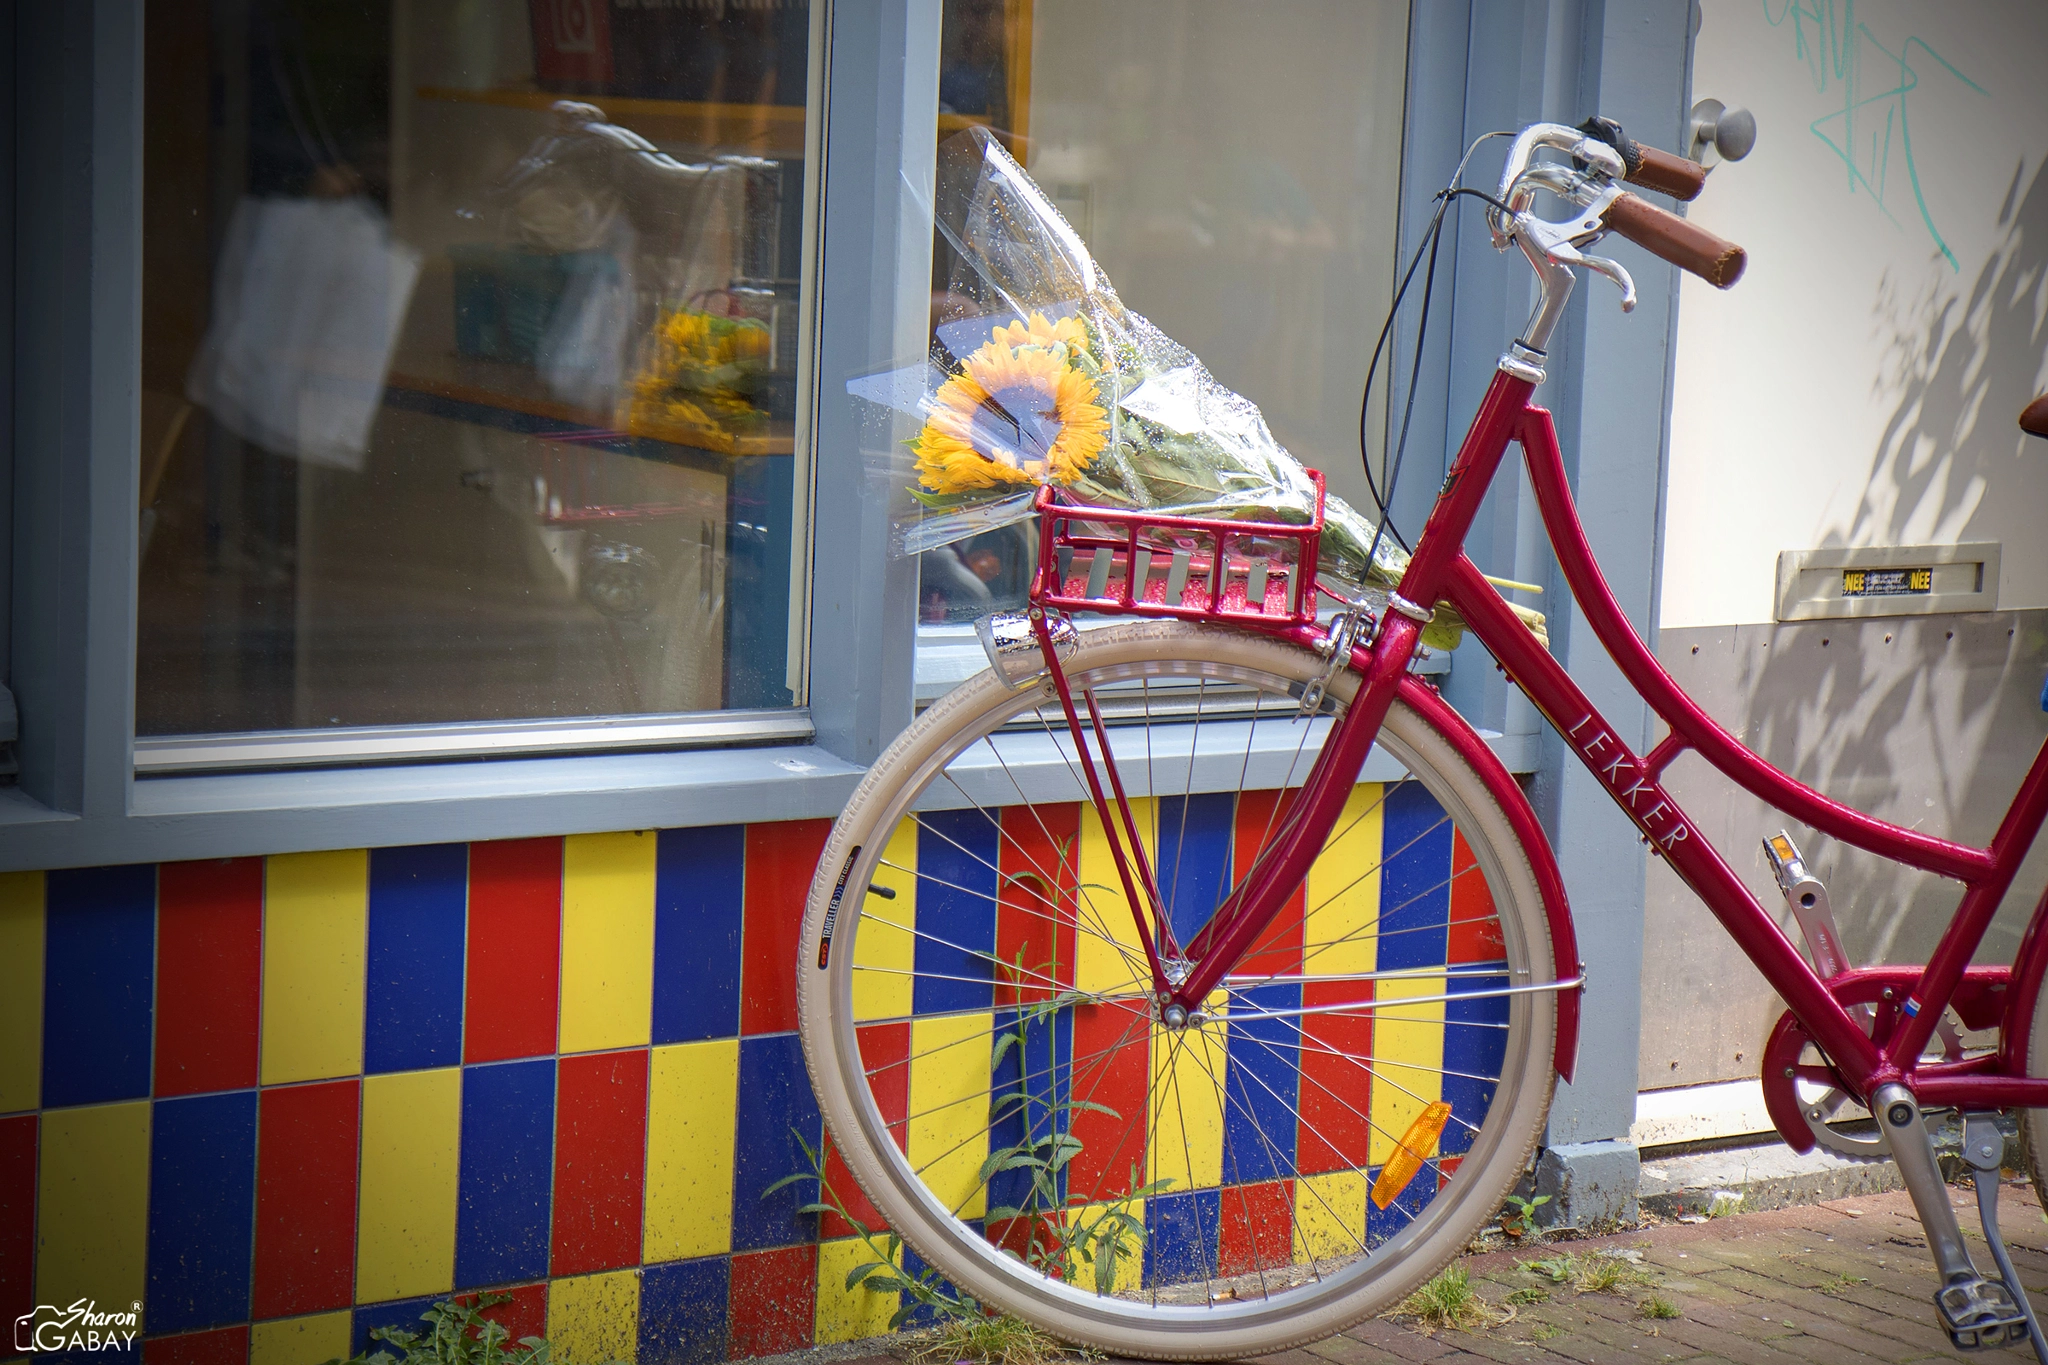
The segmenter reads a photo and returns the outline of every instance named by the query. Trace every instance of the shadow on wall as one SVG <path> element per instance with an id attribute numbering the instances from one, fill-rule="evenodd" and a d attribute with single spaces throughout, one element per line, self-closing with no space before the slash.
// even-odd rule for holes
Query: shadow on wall
<path id="1" fill-rule="evenodd" d="M 1760 752 L 1823 791 L 1923 831 L 1987 844 L 2047 729 L 2039 705 L 2044 638 L 2037 613 L 1963 621 L 1953 617 L 1896 618 L 1772 628 L 1740 683 L 1751 704 L 1749 740 Z M 2022 496 L 2048 503 L 2048 446 L 2018 432 L 2016 416 L 2035 394 L 2048 337 L 2048 162 L 2026 181 L 2024 162 L 2016 168 L 1997 217 L 2004 234 L 1965 296 L 1932 287 L 1919 303 L 1901 308 L 1889 278 L 1879 308 L 1891 313 L 1893 372 L 1875 382 L 1873 396 L 1898 395 L 1856 510 L 1823 544 L 1894 544 L 1981 540 L 1994 499 Z M 1837 866 L 1834 901 L 1854 952 L 1866 961 L 1919 959 L 1930 951 L 1958 898 L 1954 885 L 1900 868 L 1814 836 L 1811 853 L 1819 866 Z M 1979 954 L 1983 961 L 2009 960 L 2048 866 L 2037 848 Z"/>
<path id="2" fill-rule="evenodd" d="M 2032 609 L 1971 616 L 1927 616 L 1675 629 L 1660 634 L 1658 657 L 1683 686 L 1756 752 L 1830 796 L 1910 828 L 1981 845 L 1988 842 L 2048 730 L 2038 702 L 2048 663 L 2048 611 Z M 2048 445 L 2023 436 L 2013 422 L 2035 391 L 2048 342 L 2048 169 L 2015 173 L 1999 215 L 2004 237 L 1966 293 L 1943 287 L 1909 308 L 1880 300 L 1895 366 L 1872 393 L 1891 408 L 1860 501 L 1823 542 L 1891 544 L 2011 536 L 2013 524 L 2048 526 L 2048 516 L 2016 516 L 2009 503 L 2016 495 L 2048 501 Z M 1646 907 L 1645 999 L 1677 1002 L 1672 1010 L 1646 1009 L 1641 1057 L 1644 1086 L 1691 1084 L 1756 1074 L 1757 1047 L 1784 1006 L 1670 871 L 1653 866 Z M 1760 838 L 1788 826 L 1829 888 L 1848 949 L 1859 963 L 1925 960 L 1953 915 L 1960 888 L 1817 835 L 1740 790 L 1693 755 L 1675 763 L 1668 785 L 1767 910 L 1797 938 L 1759 850 Z M 2048 877 L 2048 849 L 2036 846 L 1978 953 L 1981 962 L 2009 962 L 2033 905 Z"/>

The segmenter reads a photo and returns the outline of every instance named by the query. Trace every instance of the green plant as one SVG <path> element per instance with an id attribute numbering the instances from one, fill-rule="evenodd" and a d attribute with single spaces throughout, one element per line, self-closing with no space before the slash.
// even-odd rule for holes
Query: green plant
<path id="1" fill-rule="evenodd" d="M 1518 1262 L 1520 1269 L 1559 1285 L 1569 1284 L 1577 1294 L 1608 1292 L 1627 1286 L 1653 1283 L 1653 1276 L 1635 1266 L 1632 1258 L 1641 1254 L 1597 1253 L 1583 1257 L 1564 1252 L 1554 1257 Z"/>
<path id="2" fill-rule="evenodd" d="M 1554 1257 L 1518 1262 L 1518 1267 L 1527 1273 L 1547 1278 L 1554 1284 L 1564 1284 L 1570 1282 L 1578 1270 L 1578 1258 L 1569 1253 L 1560 1253 Z"/>
<path id="3" fill-rule="evenodd" d="M 370 1338 L 396 1348 L 396 1352 L 380 1349 L 350 1357 L 346 1362 L 330 1361 L 327 1365 L 549 1365 L 550 1347 L 543 1337 L 523 1337 L 515 1348 L 505 1349 L 510 1333 L 504 1326 L 483 1316 L 491 1308 L 510 1301 L 510 1294 L 488 1294 L 436 1301 L 419 1316 L 429 1327 L 422 1333 L 396 1327 L 374 1328 Z"/>
<path id="4" fill-rule="evenodd" d="M 1680 1316 L 1679 1310 L 1673 1302 L 1660 1295 L 1652 1294 L 1638 1305 L 1638 1313 L 1645 1318 L 1659 1320 L 1670 1320 Z"/>
<path id="5" fill-rule="evenodd" d="M 1550 1302 L 1551 1294 L 1543 1288 L 1531 1286 L 1515 1290 L 1506 1296 L 1505 1302 L 1509 1305 L 1518 1307 Z"/>
<path id="6" fill-rule="evenodd" d="M 812 1169 L 788 1175 L 770 1185 L 762 1194 L 764 1200 L 783 1188 L 815 1180 L 819 1197 L 800 1206 L 799 1213 L 836 1215 L 851 1227 L 871 1258 L 849 1270 L 844 1285 L 849 1292 L 858 1286 L 871 1293 L 900 1295 L 901 1305 L 888 1323 L 891 1331 L 898 1330 L 921 1310 L 928 1310 L 943 1322 L 982 1317 L 984 1312 L 974 1299 L 957 1291 L 928 1266 L 913 1276 L 904 1268 L 902 1240 L 892 1231 L 871 1229 L 851 1213 L 826 1178 L 823 1146 L 814 1147 L 800 1132 L 795 1135 Z"/>
<path id="7" fill-rule="evenodd" d="M 1838 1294 L 1845 1293 L 1857 1285 L 1869 1283 L 1867 1278 L 1843 1273 L 1817 1287 L 1821 1293 Z"/>
<path id="8" fill-rule="evenodd" d="M 953 1365 L 957 1362 L 976 1362 L 980 1365 L 1050 1365 L 1066 1356 L 1064 1344 L 1036 1327 L 1010 1316 L 976 1316 L 947 1320 L 932 1339 L 909 1355 L 910 1365 Z"/>
<path id="9" fill-rule="evenodd" d="M 1453 1264 L 1408 1297 L 1397 1311 L 1399 1315 L 1414 1318 L 1429 1329 L 1463 1328 L 1493 1321 L 1495 1314 L 1471 1286 L 1468 1270 L 1460 1265 Z"/>
<path id="10" fill-rule="evenodd" d="M 1510 1194 L 1505 1199 L 1500 1219 L 1501 1230 L 1507 1236 L 1517 1238 L 1541 1233 L 1534 1223 L 1535 1210 L 1552 1200 L 1550 1195 L 1540 1195 L 1530 1198 Z"/>

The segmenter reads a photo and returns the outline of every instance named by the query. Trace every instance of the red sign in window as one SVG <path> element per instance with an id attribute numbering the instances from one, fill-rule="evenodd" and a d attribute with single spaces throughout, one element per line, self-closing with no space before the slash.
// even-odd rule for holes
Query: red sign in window
<path id="1" fill-rule="evenodd" d="M 609 82 L 613 74 L 609 19 L 609 0 L 531 0 L 537 74 L 542 81 L 570 81 Z"/>

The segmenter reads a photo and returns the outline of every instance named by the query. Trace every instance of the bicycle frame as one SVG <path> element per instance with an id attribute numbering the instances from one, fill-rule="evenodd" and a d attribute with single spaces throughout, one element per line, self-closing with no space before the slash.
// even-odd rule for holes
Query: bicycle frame
<path id="1" fill-rule="evenodd" d="M 1266 851 L 1186 948 L 1186 974 L 1176 981 L 1154 948 L 1146 908 L 1163 924 L 1143 869 L 1125 870 L 1125 885 L 1152 963 L 1161 1005 L 1194 1011 L 1262 932 L 1317 858 L 1396 695 L 1423 705 L 1476 760 L 1492 754 L 1408 668 L 1428 612 L 1414 605 L 1448 601 L 1675 872 L 1698 895 L 1767 979 L 1831 1065 L 1819 1078 L 1865 1101 L 1882 1084 L 1904 1083 L 1924 1107 L 2048 1107 L 2048 1081 L 2020 1075 L 2020 1051 L 2048 965 L 2048 895 L 2043 895 L 2011 969 L 1967 967 L 2048 811 L 2048 745 L 2038 754 L 1988 848 L 1962 845 L 1899 827 L 1835 802 L 1762 760 L 1702 711 L 1661 668 L 1611 595 L 1575 510 L 1550 414 L 1529 402 L 1535 383 L 1503 367 L 1496 374 L 1443 485 L 1396 595 L 1371 641 L 1353 648 L 1350 663 L 1363 679 Z M 1963 897 L 1932 958 L 1923 967 L 1852 969 L 1824 981 L 1660 784 L 1663 770 L 1687 749 L 1781 811 L 1846 843 L 1962 883 Z M 1568 586 L 1605 650 L 1670 731 L 1646 756 L 1632 751 L 1463 552 L 1464 539 L 1511 442 L 1522 447 L 1543 520 Z M 1040 642 L 1121 869 L 1125 859 L 1114 830 L 1130 821 L 1105 734 L 1090 698 L 1091 726 L 1083 720 L 1062 674 L 1042 610 L 1033 607 Z M 2001 1048 L 1982 1057 L 1923 1064 L 1922 1053 L 1966 976 L 1975 1015 L 2000 994 Z M 1577 1034 L 1568 910 L 1557 973 L 1562 983 L 1558 1070 L 1570 1077 L 1566 1032 Z M 1881 986 L 1910 988 L 1877 1042 L 1848 1011 Z M 1510 810 L 1525 813 L 1527 847 L 1548 899 L 1561 905 L 1563 883 L 1512 781 Z M 1295 620 L 1233 621 L 1314 648 L 1324 633 Z M 1083 734 L 1090 728 L 1123 820 L 1114 823 Z M 1781 1119 L 1785 1137 L 1802 1150 L 1812 1144 Z M 1035 604 L 1049 587 L 1044 565 L 1032 591 Z"/>

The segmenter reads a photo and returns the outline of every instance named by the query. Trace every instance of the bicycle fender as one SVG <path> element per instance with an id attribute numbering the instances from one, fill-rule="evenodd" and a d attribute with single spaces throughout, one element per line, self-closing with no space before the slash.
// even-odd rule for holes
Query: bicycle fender
<path id="1" fill-rule="evenodd" d="M 1502 808 L 1528 856 L 1541 896 L 1553 943 L 1554 970 L 1559 980 L 1583 974 L 1566 890 L 1548 840 L 1526 796 L 1494 752 L 1436 690 L 1413 675 L 1404 675 L 1398 687 L 1401 699 L 1445 736 L 1481 777 Z M 1579 1041 L 1582 986 L 1559 992 L 1553 1062 L 1558 1075 L 1569 1084 L 1573 1078 Z"/>

